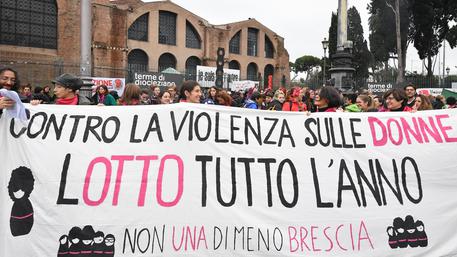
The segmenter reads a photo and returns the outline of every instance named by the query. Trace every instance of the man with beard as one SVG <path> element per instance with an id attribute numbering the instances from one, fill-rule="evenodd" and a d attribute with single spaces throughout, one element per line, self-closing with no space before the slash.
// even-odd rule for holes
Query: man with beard
<path id="1" fill-rule="evenodd" d="M 408 99 L 406 104 L 408 107 L 413 108 L 415 104 L 416 96 L 416 87 L 412 84 L 408 84 L 404 89 Z"/>
<path id="2" fill-rule="evenodd" d="M 0 89 L 4 89 L 17 92 L 19 83 L 18 75 L 16 71 L 10 68 L 2 68 L 4 69 L 0 69 Z M 7 97 L 1 97 L 0 95 L 0 116 L 3 110 L 3 109 L 12 108 L 14 107 L 15 103 L 15 101 Z"/>

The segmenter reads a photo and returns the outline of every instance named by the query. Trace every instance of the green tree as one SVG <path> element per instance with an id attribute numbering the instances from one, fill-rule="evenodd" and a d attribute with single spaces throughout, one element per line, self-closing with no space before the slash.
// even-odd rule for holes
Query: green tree
<path id="1" fill-rule="evenodd" d="M 412 33 L 414 41 L 414 47 L 417 49 L 420 59 L 426 60 L 427 75 L 430 79 L 433 75 L 433 58 L 437 55 L 444 40 L 447 39 L 452 47 L 456 47 L 456 34 L 457 32 L 456 25 L 451 26 L 451 21 L 457 21 L 457 5 L 454 0 L 410 0 L 410 6 L 412 17 Z"/>
<path id="2" fill-rule="evenodd" d="M 370 49 L 373 56 L 374 64 L 375 67 L 381 67 L 386 70 L 388 70 L 388 63 L 391 53 L 397 54 L 396 20 L 395 17 L 395 0 L 371 0 L 371 3 L 367 6 L 370 14 L 369 23 L 370 36 L 369 34 L 370 44 Z M 399 8 L 400 12 L 401 49 L 401 56 L 398 57 L 405 63 L 408 43 L 411 39 L 410 32 L 410 23 L 409 0 L 401 0 Z"/>
<path id="3" fill-rule="evenodd" d="M 313 56 L 307 55 L 297 58 L 294 64 L 294 68 L 296 73 L 302 72 L 306 72 L 307 74 L 307 78 L 308 80 L 309 72 L 314 68 L 321 66 L 321 59 L 318 58 Z"/>
<path id="4" fill-rule="evenodd" d="M 332 12 L 331 23 L 329 30 L 328 41 L 329 39 L 329 57 L 336 53 L 337 49 L 337 43 L 338 23 L 338 17 L 336 13 L 334 12 Z"/>
<path id="5" fill-rule="evenodd" d="M 348 40 L 353 41 L 353 66 L 355 69 L 354 77 L 356 81 L 360 82 L 364 81 L 368 78 L 369 74 L 368 69 L 372 59 L 370 50 L 369 52 L 367 41 L 364 38 L 364 33 L 359 12 L 354 6 L 348 10 Z"/>

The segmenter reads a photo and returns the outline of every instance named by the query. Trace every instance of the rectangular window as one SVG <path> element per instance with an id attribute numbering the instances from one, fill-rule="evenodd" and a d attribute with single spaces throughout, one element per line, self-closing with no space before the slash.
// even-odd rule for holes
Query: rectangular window
<path id="1" fill-rule="evenodd" d="M 159 43 L 162 44 L 172 45 L 176 45 L 176 19 L 177 15 L 174 13 L 169 12 L 165 11 L 160 11 L 159 14 Z"/>
<path id="2" fill-rule="evenodd" d="M 257 56 L 258 48 L 258 30 L 254 28 L 248 28 L 248 49 L 247 54 L 250 56 Z"/>

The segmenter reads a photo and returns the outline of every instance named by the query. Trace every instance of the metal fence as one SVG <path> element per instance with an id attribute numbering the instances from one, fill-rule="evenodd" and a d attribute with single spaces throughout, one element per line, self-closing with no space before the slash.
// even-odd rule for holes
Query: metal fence
<path id="1" fill-rule="evenodd" d="M 64 73 L 80 74 L 80 63 L 65 63 L 59 59 L 52 61 L 36 61 L 32 62 L 22 61 L 23 62 L 0 60 L 0 68 L 6 67 L 10 67 L 18 71 L 21 82 L 21 84 L 29 84 L 33 86 L 39 86 L 50 85 L 51 80 Z M 457 75 L 449 75 L 444 77 L 435 76 L 431 79 L 421 75 L 415 74 L 408 74 L 405 79 L 405 84 L 411 83 L 420 88 L 451 88 L 453 83 L 457 83 Z M 140 68 L 130 65 L 124 68 L 119 68 L 96 66 L 92 67 L 92 77 L 126 78 L 126 82 L 132 82 L 134 72 L 145 72 L 145 67 Z M 387 84 L 396 85 L 396 77 L 393 75 L 387 75 L 382 75 L 372 76 L 368 79 L 363 79 L 354 81 L 354 91 L 368 88 L 368 83 Z M 299 81 L 292 81 L 285 86 L 294 85 L 305 86 L 316 89 L 324 85 L 324 79 L 313 76 L 311 79 Z M 178 71 L 188 79 L 195 79 L 196 74 L 188 71 Z M 158 72 L 158 70 L 150 70 L 149 68 L 148 72 Z M 329 85 L 329 80 L 325 82 Z M 247 78 L 240 78 L 243 80 Z M 275 85 L 277 88 L 279 85 Z"/>
<path id="2" fill-rule="evenodd" d="M 419 88 L 451 88 L 453 83 L 457 83 L 457 75 L 440 76 L 436 76 L 429 78 L 419 75 L 406 75 L 404 85 L 408 84 L 412 84 Z M 396 85 L 396 76 L 389 76 L 383 75 L 381 76 L 373 76 L 367 79 L 355 79 L 353 86 L 353 91 L 358 91 L 362 89 L 367 89 L 369 84 Z M 290 84 L 301 86 L 305 86 L 314 89 L 321 87 L 325 84 L 329 85 L 331 83 L 330 79 L 324 82 L 323 78 L 318 78 L 314 77 L 307 80 L 295 80 Z"/>

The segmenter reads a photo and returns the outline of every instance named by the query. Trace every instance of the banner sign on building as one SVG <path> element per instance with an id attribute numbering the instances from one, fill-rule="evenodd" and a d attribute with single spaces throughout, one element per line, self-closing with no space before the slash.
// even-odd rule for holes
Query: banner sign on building
<path id="1" fill-rule="evenodd" d="M 98 86 L 102 85 L 107 86 L 108 90 L 111 91 L 116 91 L 120 97 L 122 95 L 125 87 L 125 78 L 114 78 L 96 77 L 92 77 L 92 82 L 94 86 L 93 90 L 95 90 Z"/>
<path id="2" fill-rule="evenodd" d="M 210 87 L 215 86 L 216 76 L 216 67 L 201 66 L 197 66 L 197 81 L 202 87 L 206 87 L 206 88 Z M 223 88 L 227 89 L 230 88 L 231 83 L 235 81 L 239 81 L 240 79 L 240 70 L 228 69 L 224 69 L 223 82 Z"/>
<path id="3" fill-rule="evenodd" d="M 368 90 L 374 94 L 382 96 L 383 95 L 389 90 L 395 87 L 394 86 L 392 83 L 380 83 L 368 82 Z"/>
<path id="4" fill-rule="evenodd" d="M 143 89 L 150 89 L 150 87 L 156 85 L 162 88 L 175 85 L 178 88 L 180 88 L 184 80 L 184 75 L 180 74 L 165 73 L 151 72 L 135 72 L 134 77 L 134 83 L 139 86 Z"/>
<path id="5" fill-rule="evenodd" d="M 247 92 L 249 89 L 254 88 L 259 88 L 259 82 L 257 81 L 244 80 L 242 81 L 236 81 L 232 82 L 230 86 L 230 90 L 236 92 L 243 91 Z"/>
<path id="6" fill-rule="evenodd" d="M 454 156 L 457 145 L 457 110 L 428 111 L 412 113 L 321 113 L 306 115 L 300 113 L 263 111 L 184 103 L 171 105 L 116 107 L 30 105 L 31 117 L 27 125 L 4 116 L 0 118 L 1 163 L 0 168 L 0 246 L 1 256 L 27 257 L 36 256 L 268 256 L 363 256 L 389 257 L 457 256 L 457 163 Z"/>

